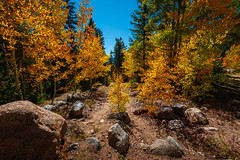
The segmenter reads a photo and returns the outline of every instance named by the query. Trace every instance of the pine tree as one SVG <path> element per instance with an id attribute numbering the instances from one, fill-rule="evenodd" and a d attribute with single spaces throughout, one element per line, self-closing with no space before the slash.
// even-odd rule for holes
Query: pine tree
<path id="1" fill-rule="evenodd" d="M 105 43 L 103 33 L 99 28 L 95 28 L 96 31 L 95 36 L 96 36 L 99 37 L 97 36 L 101 37 L 100 41 L 101 39 L 101 44 L 104 50 L 105 50 L 105 46 L 104 48 Z"/>
<path id="2" fill-rule="evenodd" d="M 108 64 L 112 66 L 111 67 L 110 76 L 113 76 L 113 71 L 115 70 L 114 67 L 115 69 L 114 60 L 114 54 L 112 50 L 110 52 L 110 56 Z"/>
<path id="3" fill-rule="evenodd" d="M 70 0 L 64 0 L 67 4 L 68 14 L 66 23 L 65 28 L 65 29 L 69 29 L 73 31 L 77 30 L 76 29 L 77 21 L 77 16 L 76 14 L 74 4 L 75 6 L 75 2 L 70 2 Z"/>
<path id="4" fill-rule="evenodd" d="M 103 34 L 103 32 L 98 28 L 97 28 L 95 23 L 92 18 L 91 18 L 88 24 L 90 26 L 95 30 L 95 36 L 97 37 L 101 37 L 101 43 L 104 50 L 105 50 L 104 44 L 105 45 Z"/>
<path id="5" fill-rule="evenodd" d="M 115 67 L 115 70 L 118 74 L 119 73 L 122 71 L 122 64 L 124 60 L 124 56 L 123 51 L 124 49 L 125 51 L 126 47 L 121 37 L 119 38 L 114 39 L 116 40 L 116 42 L 114 47 L 114 51 L 111 53 L 115 56 L 113 56 L 114 58 L 113 62 Z"/>
<path id="6" fill-rule="evenodd" d="M 133 25 L 134 29 L 130 29 L 131 32 L 132 30 L 133 39 L 138 41 L 143 42 L 143 45 L 146 45 L 144 44 L 148 39 L 148 37 L 146 37 L 150 35 L 151 34 L 147 31 L 146 26 L 148 25 L 149 19 L 149 13 L 148 6 L 140 1 L 139 0 L 140 5 L 138 5 L 138 10 L 135 10 L 133 14 L 131 16 L 133 20 L 133 22 L 129 22 Z"/>
<path id="7" fill-rule="evenodd" d="M 71 40 L 70 45 L 72 49 L 71 52 L 76 52 L 77 48 L 77 46 L 75 44 L 75 38 L 74 34 L 76 33 L 77 17 L 75 10 L 75 6 L 74 8 L 75 2 L 70 2 L 70 0 L 64 0 L 67 4 L 66 9 L 68 9 L 68 13 L 66 22 L 65 29 L 69 29 L 70 30 L 72 34 L 71 33 L 71 38 L 70 38 Z"/>
<path id="8" fill-rule="evenodd" d="M 186 0 L 174 0 L 164 1 L 148 0 L 150 1 L 146 4 L 151 8 L 151 12 L 155 14 L 152 16 L 152 20 L 155 25 L 157 25 L 157 30 L 154 31 L 159 32 L 161 32 L 162 37 L 159 37 L 159 43 L 165 43 L 168 45 L 163 49 L 167 52 L 166 53 L 169 58 L 169 65 L 173 68 L 175 63 L 176 65 L 176 61 L 175 61 L 179 51 L 182 44 L 182 38 L 187 32 L 191 30 L 191 26 L 189 26 L 185 23 L 188 23 L 188 20 L 185 15 L 187 2 Z"/>
<path id="9" fill-rule="evenodd" d="M 134 11 L 134 12 L 131 16 L 133 20 L 131 23 L 132 24 L 134 29 L 130 29 L 130 30 L 132 33 L 133 37 L 131 38 L 132 44 L 136 44 L 138 46 L 138 50 L 135 53 L 135 58 L 138 59 L 138 66 L 139 64 L 141 68 L 146 69 L 147 69 L 146 60 L 147 56 L 147 52 L 149 49 L 150 48 L 148 44 L 149 38 L 149 37 L 152 33 L 154 27 L 152 25 L 150 28 L 150 17 L 151 13 L 147 4 L 142 1 L 144 0 L 138 0 L 138 9 Z"/>

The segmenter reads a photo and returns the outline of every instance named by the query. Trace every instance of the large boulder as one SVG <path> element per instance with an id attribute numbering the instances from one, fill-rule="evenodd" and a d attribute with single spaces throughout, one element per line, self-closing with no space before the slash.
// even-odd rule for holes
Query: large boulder
<path id="1" fill-rule="evenodd" d="M 57 149 L 60 145 L 63 138 L 67 130 L 67 124 L 64 118 L 59 115 L 39 107 L 28 101 L 17 101 L 0 106 L 0 159 L 9 159 L 40 160 L 51 160 L 55 158 Z"/>
<path id="2" fill-rule="evenodd" d="M 175 157 L 179 158 L 182 157 L 183 153 L 183 151 L 180 145 L 171 137 L 167 137 L 167 139 L 165 140 L 161 139 L 157 139 L 150 147 L 150 150 L 152 154 L 163 156 Z"/>
<path id="3" fill-rule="evenodd" d="M 162 108 L 156 111 L 157 115 L 156 119 L 157 118 L 161 120 L 169 120 L 174 119 L 175 116 L 174 111 L 172 107 L 162 107 Z"/>
<path id="4" fill-rule="evenodd" d="M 185 111 L 189 108 L 184 104 L 176 104 L 171 107 L 173 108 L 176 115 L 181 117 L 184 116 Z"/>
<path id="5" fill-rule="evenodd" d="M 82 116 L 82 113 L 84 108 L 84 104 L 82 102 L 78 101 L 76 101 L 73 105 L 71 110 L 70 113 L 71 116 L 78 117 Z"/>
<path id="6" fill-rule="evenodd" d="M 129 149 L 129 136 L 121 127 L 118 123 L 117 123 L 110 127 L 110 128 L 108 132 L 108 139 L 109 145 L 116 149 L 118 152 L 122 154 L 127 153 L 128 147 Z"/>
<path id="7" fill-rule="evenodd" d="M 116 113 L 111 113 L 108 117 L 108 119 L 116 119 L 120 121 L 121 121 L 126 124 L 130 124 L 131 120 L 127 112 L 118 112 Z"/>
<path id="8" fill-rule="evenodd" d="M 208 120 L 202 111 L 197 108 L 190 108 L 186 110 L 185 113 L 186 118 L 192 123 L 195 124 L 200 124 L 205 125 L 209 124 L 209 121 Z"/>

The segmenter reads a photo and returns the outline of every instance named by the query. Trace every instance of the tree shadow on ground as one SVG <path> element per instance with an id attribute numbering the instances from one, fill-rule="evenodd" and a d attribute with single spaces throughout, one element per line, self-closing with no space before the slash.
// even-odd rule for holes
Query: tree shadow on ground
<path id="1" fill-rule="evenodd" d="M 217 86 L 215 87 L 217 91 L 218 92 L 214 93 L 214 97 L 209 97 L 204 99 L 199 105 L 201 106 L 205 104 L 207 104 L 208 108 L 211 109 L 215 109 L 230 113 L 235 119 L 240 119 L 240 74 L 236 75 L 228 75 L 228 80 L 226 80 L 223 84 L 219 85 L 215 85 Z"/>

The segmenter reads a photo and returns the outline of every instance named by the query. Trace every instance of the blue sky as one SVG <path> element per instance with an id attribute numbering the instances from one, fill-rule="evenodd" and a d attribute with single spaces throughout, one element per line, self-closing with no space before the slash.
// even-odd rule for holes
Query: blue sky
<path id="1" fill-rule="evenodd" d="M 131 38 L 131 33 L 129 29 L 133 27 L 132 26 L 129 22 L 133 20 L 132 19 L 130 15 L 136 8 L 137 10 L 137 1 L 135 0 L 91 0 L 91 4 L 94 8 L 93 15 L 93 20 L 95 21 L 96 25 L 103 32 L 104 40 L 105 38 L 105 43 L 106 53 L 109 54 L 111 50 L 113 50 L 115 43 L 115 38 L 117 38 L 122 37 L 125 44 L 126 45 L 128 45 L 129 41 L 130 36 Z M 76 8 L 78 7 L 81 0 L 76 0 Z"/>

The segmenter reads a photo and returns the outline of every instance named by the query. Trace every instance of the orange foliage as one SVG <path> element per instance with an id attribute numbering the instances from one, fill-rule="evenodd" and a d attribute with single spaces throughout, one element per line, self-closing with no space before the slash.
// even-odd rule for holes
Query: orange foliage
<path id="1" fill-rule="evenodd" d="M 233 0 L 197 0 L 199 1 L 188 2 L 187 4 L 189 9 L 187 13 L 186 11 L 185 18 L 187 21 L 187 26 L 191 26 L 196 30 L 203 29 L 203 28 L 209 31 L 213 31 L 216 33 L 223 33 L 228 30 L 234 26 L 238 23 L 240 23 L 240 19 L 235 19 L 236 14 L 235 10 L 237 9 L 229 6 L 233 3 Z"/>
<path id="2" fill-rule="evenodd" d="M 227 69 L 234 69 L 238 71 L 240 70 L 240 45 L 233 45 L 230 49 L 230 50 L 226 52 L 226 55 L 223 60 L 223 67 Z"/>

